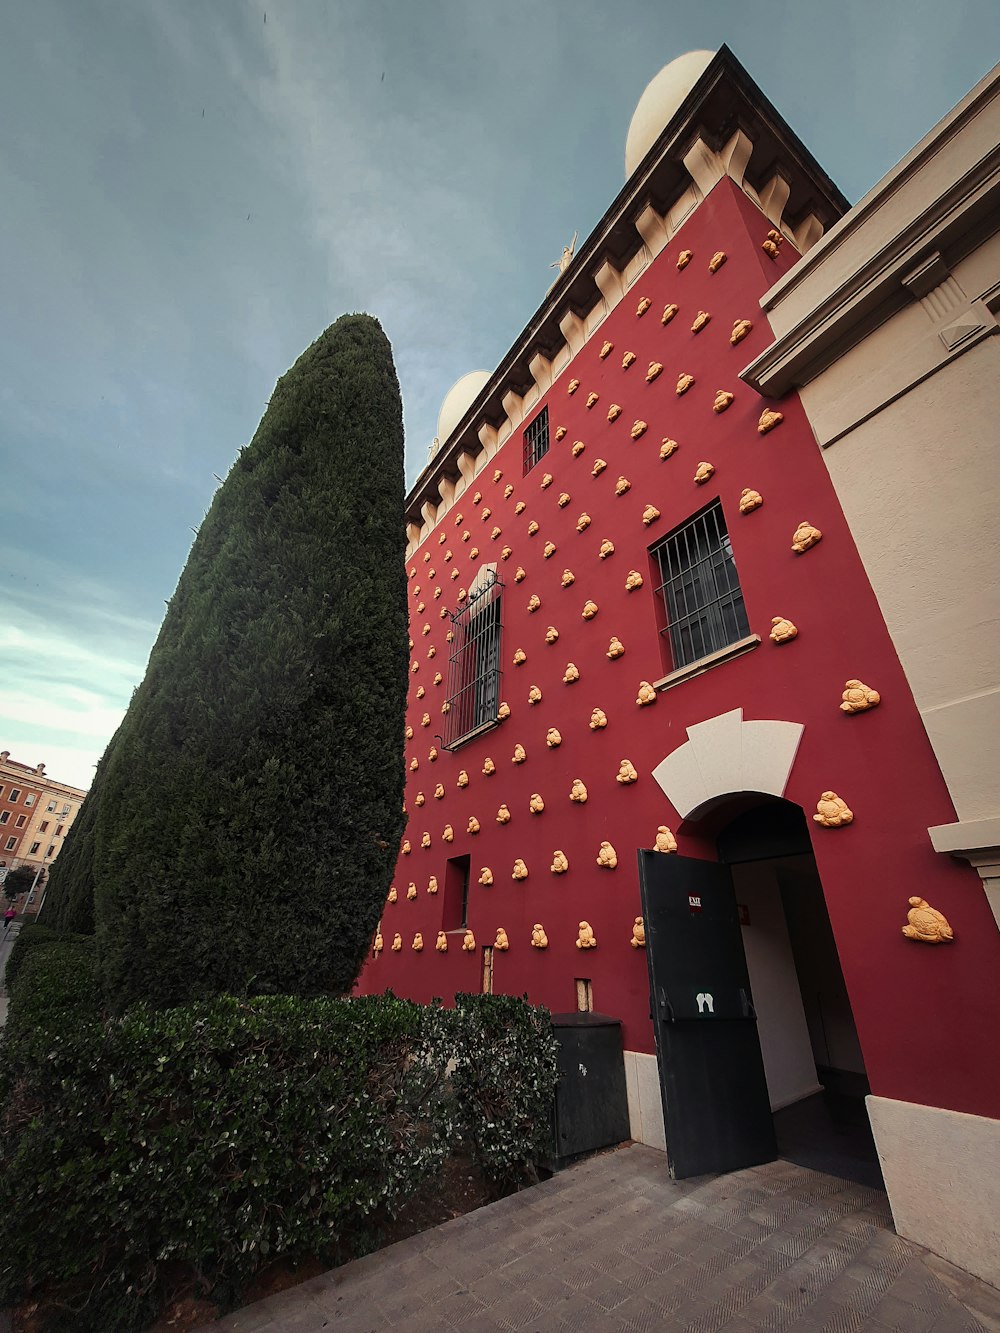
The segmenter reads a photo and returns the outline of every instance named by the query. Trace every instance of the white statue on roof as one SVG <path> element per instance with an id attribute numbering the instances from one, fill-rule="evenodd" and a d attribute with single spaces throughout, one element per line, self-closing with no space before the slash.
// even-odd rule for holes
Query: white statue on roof
<path id="1" fill-rule="evenodd" d="M 570 245 L 563 247 L 561 258 L 548 266 L 558 268 L 560 275 L 566 271 L 571 264 L 574 257 L 578 232 L 575 232 Z"/>

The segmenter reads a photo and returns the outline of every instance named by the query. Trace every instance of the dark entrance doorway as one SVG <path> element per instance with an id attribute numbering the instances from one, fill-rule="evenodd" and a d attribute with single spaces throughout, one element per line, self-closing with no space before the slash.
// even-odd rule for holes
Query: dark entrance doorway
<path id="1" fill-rule="evenodd" d="M 788 802 L 743 793 L 701 820 L 707 845 L 718 861 L 639 852 L 654 1024 L 670 1167 L 677 1177 L 750 1165 L 779 1155 L 810 1167 L 880 1187 L 881 1178 L 863 1099 L 868 1089 L 861 1052 L 803 812 Z M 697 995 L 712 992 L 714 1015 L 697 1012 Z M 720 1010 L 712 986 L 724 997 Z"/>

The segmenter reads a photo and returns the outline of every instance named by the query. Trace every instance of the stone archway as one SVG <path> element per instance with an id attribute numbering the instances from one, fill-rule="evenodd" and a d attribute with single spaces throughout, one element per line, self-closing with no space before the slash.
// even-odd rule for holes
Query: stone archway
<path id="1" fill-rule="evenodd" d="M 802 724 L 779 720 L 744 721 L 741 707 L 686 728 L 688 740 L 665 757 L 654 769 L 652 775 L 678 814 L 685 820 L 710 803 L 735 793 L 750 791 L 783 797 L 804 728 Z"/>

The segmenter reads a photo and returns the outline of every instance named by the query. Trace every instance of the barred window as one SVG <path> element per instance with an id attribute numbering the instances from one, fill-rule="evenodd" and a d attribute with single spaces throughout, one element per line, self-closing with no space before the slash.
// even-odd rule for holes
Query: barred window
<path id="1" fill-rule="evenodd" d="M 662 633 L 669 644 L 672 669 L 676 670 L 737 642 L 749 634 L 749 625 L 722 506 L 717 502 L 670 534 L 652 550 L 660 575 L 659 592 L 665 605 L 666 623 Z"/>
<path id="2" fill-rule="evenodd" d="M 449 663 L 448 692 L 448 709 L 445 719 L 444 748 L 453 750 L 485 728 L 496 725 L 502 675 L 500 663 L 502 624 L 501 610 L 503 585 L 498 579 L 494 567 L 486 567 L 473 586 L 466 606 L 451 616 L 454 635 Z"/>
<path id="3" fill-rule="evenodd" d="M 527 474 L 549 450 L 549 430 L 548 409 L 546 405 L 542 410 L 525 429 L 523 439 L 523 474 Z"/>

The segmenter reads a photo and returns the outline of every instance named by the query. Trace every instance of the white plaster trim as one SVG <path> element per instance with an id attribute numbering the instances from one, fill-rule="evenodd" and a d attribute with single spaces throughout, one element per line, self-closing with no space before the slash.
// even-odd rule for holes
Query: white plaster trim
<path id="1" fill-rule="evenodd" d="M 756 647 L 761 642 L 760 635 L 752 634 L 670 673 L 653 684 L 653 688 L 660 691 L 669 689 L 725 661 L 742 654 Z"/>
<path id="2" fill-rule="evenodd" d="M 761 299 L 760 306 L 781 329 L 782 303 L 789 300 L 786 319 L 801 301 L 799 316 L 739 376 L 764 396 L 777 397 L 810 380 L 836 356 L 857 345 L 909 298 L 908 282 L 932 249 L 945 251 L 963 229 L 974 226 L 980 216 L 995 208 L 1000 188 L 1000 150 L 994 134 L 1000 92 L 999 65 L 810 250 L 809 255 L 781 277 Z M 958 330 L 950 345 L 956 346 L 968 335 Z M 886 240 L 886 217 L 897 215 Z"/>
<path id="3" fill-rule="evenodd" d="M 987 899 L 998 928 L 1000 928 L 1000 817 L 982 820 L 957 822 L 952 824 L 928 827 L 928 831 L 934 849 L 941 854 L 948 854 L 968 861 L 979 873 Z"/>
<path id="4" fill-rule="evenodd" d="M 743 722 L 742 709 L 738 708 L 687 728 L 688 741 L 667 755 L 654 769 L 652 775 L 678 814 L 685 819 L 712 799 L 746 790 L 783 796 L 804 728 L 802 724 L 777 720 Z"/>
<path id="5" fill-rule="evenodd" d="M 635 1141 L 665 1152 L 666 1148 L 662 1102 L 656 1055 L 625 1050 L 624 1055 L 630 1124 L 630 1137 Z"/>
<path id="6" fill-rule="evenodd" d="M 994 1286 L 1000 1288 L 1000 1120 L 870 1095 L 866 1102 L 896 1230 L 902 1236 L 921 1245 Z"/>
<path id="7" fill-rule="evenodd" d="M 927 828 L 935 850 L 942 853 L 949 853 L 963 857 L 973 852 L 1000 852 L 1000 816 L 996 818 L 958 822 Z"/>

